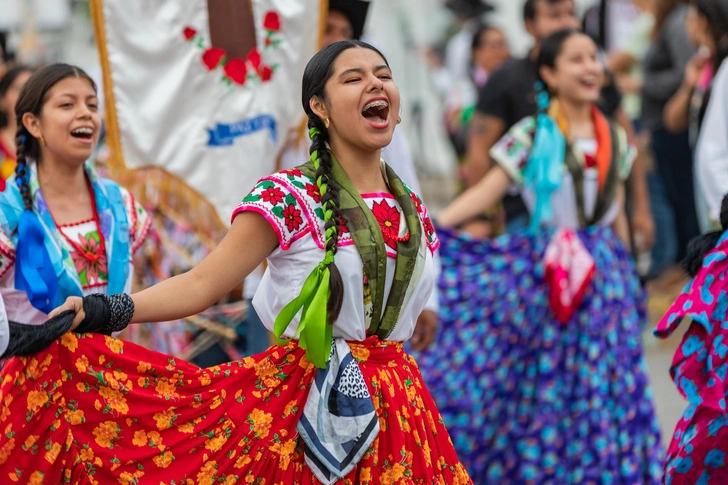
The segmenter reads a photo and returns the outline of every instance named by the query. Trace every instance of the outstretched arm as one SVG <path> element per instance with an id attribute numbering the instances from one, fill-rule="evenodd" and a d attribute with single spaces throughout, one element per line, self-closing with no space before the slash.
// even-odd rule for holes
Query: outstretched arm
<path id="1" fill-rule="evenodd" d="M 440 227 L 455 227 L 483 212 L 491 207 L 505 196 L 511 181 L 505 170 L 497 164 L 476 184 L 462 194 L 438 214 L 437 221 Z"/>
<path id="2" fill-rule="evenodd" d="M 259 214 L 252 212 L 243 212 L 235 218 L 231 228 L 221 243 L 201 262 L 191 270 L 185 273 L 171 278 L 133 295 L 135 310 L 132 322 L 153 322 L 178 320 L 198 313 L 208 308 L 237 285 L 271 253 L 278 243 L 277 236 L 268 222 Z M 82 298 L 72 297 L 67 300 L 65 304 L 52 312 L 50 316 L 54 316 L 65 310 L 74 310 L 77 314 L 73 324 L 74 329 L 84 318 Z"/>

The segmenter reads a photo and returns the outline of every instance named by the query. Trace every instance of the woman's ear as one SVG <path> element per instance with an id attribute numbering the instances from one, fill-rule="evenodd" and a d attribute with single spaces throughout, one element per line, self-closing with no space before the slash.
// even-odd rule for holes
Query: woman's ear
<path id="1" fill-rule="evenodd" d="M 549 91 L 556 92 L 557 89 L 556 76 L 554 71 L 551 67 L 544 66 L 539 69 L 539 74 L 541 78 L 544 82 Z"/>
<path id="2" fill-rule="evenodd" d="M 25 113 L 22 118 L 22 122 L 27 131 L 35 138 L 39 140 L 42 135 L 40 127 L 40 121 L 34 114 L 30 113 Z"/>
<path id="3" fill-rule="evenodd" d="M 321 120 L 325 120 L 329 118 L 329 114 L 324 102 L 318 96 L 314 96 L 310 99 L 309 103 L 312 110 Z"/>

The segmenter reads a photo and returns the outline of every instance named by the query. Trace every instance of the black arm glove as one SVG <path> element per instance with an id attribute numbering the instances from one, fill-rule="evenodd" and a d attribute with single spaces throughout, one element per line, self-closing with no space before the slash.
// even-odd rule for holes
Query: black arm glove
<path id="1" fill-rule="evenodd" d="M 112 295 L 94 294 L 83 298 L 84 319 L 74 331 L 78 333 L 99 333 L 107 335 L 120 331 L 127 327 L 131 320 L 134 313 L 134 303 L 130 296 L 125 294 Z M 9 321 L 10 337 L 8 347 L 5 352 L 0 358 L 7 358 L 15 356 L 30 356 L 46 349 L 58 338 L 62 336 L 70 330 L 75 316 L 74 311 L 66 311 L 40 325 L 30 325 Z"/>

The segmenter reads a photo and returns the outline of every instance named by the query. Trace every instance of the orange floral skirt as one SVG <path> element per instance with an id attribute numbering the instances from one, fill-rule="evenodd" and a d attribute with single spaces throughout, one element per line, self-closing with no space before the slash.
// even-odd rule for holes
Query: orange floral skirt
<path id="1" fill-rule="evenodd" d="M 45 484 L 234 484 L 280 485 L 320 483 L 304 463 L 303 442 L 295 430 L 316 371 L 295 342 L 251 357 L 206 370 L 121 340 L 105 336 L 68 334 L 34 358 L 11 358 L 3 369 L 0 390 L 0 483 Z M 469 477 L 460 463 L 434 403 L 425 388 L 415 360 L 404 352 L 401 344 L 371 338 L 364 342 L 349 344 L 367 382 L 380 420 L 381 432 L 358 466 L 339 484 L 471 484 Z"/>

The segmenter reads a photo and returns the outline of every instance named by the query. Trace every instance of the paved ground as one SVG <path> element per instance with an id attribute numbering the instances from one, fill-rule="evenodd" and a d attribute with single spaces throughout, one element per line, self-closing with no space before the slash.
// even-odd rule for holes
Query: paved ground
<path id="1" fill-rule="evenodd" d="M 667 445 L 674 430 L 675 425 L 685 407 L 685 401 L 676 390 L 669 374 L 669 369 L 674 352 L 682 337 L 680 330 L 668 340 L 663 341 L 654 337 L 650 327 L 643 336 L 644 348 L 650 378 L 655 398 L 655 403 L 659 421 L 661 425 L 663 442 Z M 672 290 L 652 291 L 650 298 L 650 314 L 653 325 L 660 319 L 679 292 L 678 288 L 683 287 L 680 282 Z"/>

